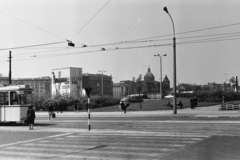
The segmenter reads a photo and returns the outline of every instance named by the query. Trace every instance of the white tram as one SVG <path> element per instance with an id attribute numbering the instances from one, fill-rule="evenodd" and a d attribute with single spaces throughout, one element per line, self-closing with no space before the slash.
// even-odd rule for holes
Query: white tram
<path id="1" fill-rule="evenodd" d="M 32 90 L 29 85 L 14 85 L 10 86 L 0 87 L 0 122 L 25 122 L 25 121 L 27 117 L 27 111 L 29 106 L 33 104 L 32 91 Z"/>

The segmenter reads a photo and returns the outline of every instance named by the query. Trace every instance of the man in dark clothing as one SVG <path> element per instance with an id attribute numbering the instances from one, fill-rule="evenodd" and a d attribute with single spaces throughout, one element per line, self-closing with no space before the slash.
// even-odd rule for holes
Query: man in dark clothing
<path id="1" fill-rule="evenodd" d="M 194 100 L 192 96 L 190 99 L 190 104 L 192 110 L 194 105 Z"/>
<path id="2" fill-rule="evenodd" d="M 49 103 L 48 110 L 49 116 L 49 120 L 52 120 L 52 116 L 54 112 L 54 109 L 52 103 Z"/>
<path id="3" fill-rule="evenodd" d="M 121 109 L 125 114 L 126 112 L 126 106 L 124 102 L 122 101 L 120 102 L 121 108 Z"/>
<path id="4" fill-rule="evenodd" d="M 179 109 L 183 109 L 183 105 L 182 100 L 178 103 L 178 106 L 181 108 Z"/>
<path id="5" fill-rule="evenodd" d="M 35 112 L 32 105 L 28 108 L 27 113 L 27 121 L 29 125 L 29 129 L 32 130 L 33 130 L 33 126 L 35 118 L 36 118 L 35 113 Z"/>
<path id="6" fill-rule="evenodd" d="M 194 102 L 194 106 L 193 106 L 195 110 L 195 106 L 196 108 L 198 104 L 198 100 L 197 97 L 194 97 L 193 102 Z"/>
<path id="7" fill-rule="evenodd" d="M 60 101 L 58 104 L 58 107 L 61 113 L 62 113 L 63 109 L 62 107 L 62 103 Z"/>
<path id="8" fill-rule="evenodd" d="M 74 105 L 75 112 L 77 112 L 77 102 L 75 102 Z"/>

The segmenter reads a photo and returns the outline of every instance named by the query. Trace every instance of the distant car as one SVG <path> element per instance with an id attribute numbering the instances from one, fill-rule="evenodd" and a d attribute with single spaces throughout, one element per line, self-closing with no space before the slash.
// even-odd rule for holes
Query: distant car
<path id="1" fill-rule="evenodd" d="M 164 98 L 173 98 L 173 95 L 171 94 L 166 95 L 168 96 L 164 96 Z"/>

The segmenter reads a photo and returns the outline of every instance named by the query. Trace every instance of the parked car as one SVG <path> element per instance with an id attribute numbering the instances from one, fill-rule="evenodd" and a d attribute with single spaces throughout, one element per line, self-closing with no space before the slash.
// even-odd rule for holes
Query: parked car
<path id="1" fill-rule="evenodd" d="M 166 96 L 163 97 L 168 99 L 169 98 L 173 98 L 173 95 L 171 94 L 169 94 Z"/>

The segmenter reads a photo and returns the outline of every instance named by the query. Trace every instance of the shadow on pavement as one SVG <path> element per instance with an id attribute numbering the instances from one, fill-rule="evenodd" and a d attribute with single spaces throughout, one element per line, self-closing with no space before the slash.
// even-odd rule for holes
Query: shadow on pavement
<path id="1" fill-rule="evenodd" d="M 5 126 L 3 127 L 10 126 L 8 127 L 13 126 L 28 126 L 28 124 L 19 123 L 9 122 L 7 123 L 0 123 L 0 127 Z M 56 125 L 57 124 L 45 123 L 35 123 L 34 126 L 44 127 Z"/>

